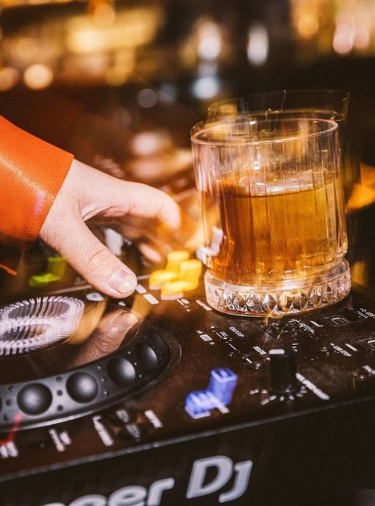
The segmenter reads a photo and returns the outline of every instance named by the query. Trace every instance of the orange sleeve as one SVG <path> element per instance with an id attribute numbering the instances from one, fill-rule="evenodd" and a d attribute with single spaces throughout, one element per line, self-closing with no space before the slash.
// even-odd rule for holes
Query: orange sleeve
<path id="1" fill-rule="evenodd" d="M 73 159 L 73 155 L 42 140 L 24 131 L 0 116 L 0 177 L 1 185 L 0 208 L 0 242 L 9 247 L 26 250 L 36 238 L 54 200 L 65 178 Z"/>

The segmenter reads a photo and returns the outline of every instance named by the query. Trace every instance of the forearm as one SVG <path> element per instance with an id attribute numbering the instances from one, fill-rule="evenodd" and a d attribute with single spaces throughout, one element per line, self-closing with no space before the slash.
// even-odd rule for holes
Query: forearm
<path id="1" fill-rule="evenodd" d="M 0 242 L 6 246 L 25 250 L 31 245 L 38 235 L 41 227 L 65 178 L 73 159 L 72 155 L 23 131 L 2 117 L 0 117 L 0 173 L 1 187 L 0 210 Z"/>

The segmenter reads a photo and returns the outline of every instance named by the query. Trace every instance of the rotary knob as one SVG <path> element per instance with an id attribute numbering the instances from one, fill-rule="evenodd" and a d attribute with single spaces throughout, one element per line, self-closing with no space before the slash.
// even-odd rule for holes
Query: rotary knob
<path id="1" fill-rule="evenodd" d="M 295 394 L 298 389 L 298 384 L 296 375 L 297 371 L 296 361 L 294 353 L 286 349 L 279 348 L 269 350 L 270 362 L 270 390 L 273 394 L 280 395 Z"/>

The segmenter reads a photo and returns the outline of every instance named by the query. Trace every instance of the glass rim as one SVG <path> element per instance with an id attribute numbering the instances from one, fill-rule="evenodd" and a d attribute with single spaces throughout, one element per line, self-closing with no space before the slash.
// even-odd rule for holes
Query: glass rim
<path id="1" fill-rule="evenodd" d="M 274 118 L 270 121 L 266 120 L 257 121 L 257 125 L 274 125 L 279 122 L 288 123 L 302 121 L 312 124 L 316 124 L 325 125 L 324 129 L 313 132 L 308 132 L 292 133 L 289 135 L 280 135 L 267 138 L 259 138 L 257 134 L 245 133 L 240 135 L 230 131 L 229 126 L 234 124 L 243 125 L 243 117 L 240 113 L 238 116 L 229 116 L 213 122 L 206 122 L 202 121 L 194 125 L 190 131 L 192 144 L 218 146 L 258 145 L 293 142 L 304 139 L 311 138 L 311 139 L 329 135 L 338 130 L 338 124 L 336 121 L 329 119 L 306 117 L 280 118 Z M 217 129 L 217 138 L 212 138 L 207 136 L 209 132 L 213 133 Z M 200 135 L 206 135 L 208 138 L 199 138 Z M 255 119 L 255 117 L 250 115 L 248 120 Z"/>
<path id="2" fill-rule="evenodd" d="M 318 88 L 316 89 L 283 89 L 261 92 L 256 92 L 215 102 L 209 105 L 207 109 L 208 115 L 213 114 L 220 114 L 220 109 L 231 105 L 240 104 L 244 104 L 249 100 L 265 99 L 278 96 L 279 95 L 282 100 L 287 100 L 288 95 L 291 96 L 301 96 L 308 97 L 309 95 L 312 97 L 321 96 L 332 97 L 341 101 L 347 108 L 352 94 L 347 90 L 336 88 Z M 305 109 L 304 106 L 283 109 L 284 105 L 281 101 L 279 109 L 272 109 L 272 112 L 284 112 L 290 110 L 296 111 Z M 328 103 L 321 103 L 323 104 L 314 103 L 314 105 L 305 110 L 309 110 L 313 108 L 316 110 L 327 108 Z M 260 108 L 257 110 L 249 111 L 251 110 L 237 111 L 242 113 L 249 112 L 253 112 L 255 115 L 260 113 L 264 110 Z M 222 111 L 223 116 L 228 112 Z"/>

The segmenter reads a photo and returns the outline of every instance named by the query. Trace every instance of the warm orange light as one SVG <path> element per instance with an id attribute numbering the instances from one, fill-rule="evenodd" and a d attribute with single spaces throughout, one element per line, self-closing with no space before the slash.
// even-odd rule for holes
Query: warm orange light
<path id="1" fill-rule="evenodd" d="M 310 12 L 306 12 L 298 18 L 297 26 L 299 34 L 304 38 L 308 39 L 314 36 L 318 32 L 319 28 L 319 21 L 317 17 L 314 13 Z"/>
<path id="2" fill-rule="evenodd" d="M 352 192 L 348 200 L 346 207 L 347 211 L 352 211 L 360 209 L 372 204 L 375 202 L 375 168 L 361 163 L 360 173 L 361 175 L 360 179 L 361 183 L 355 184 L 353 185 Z"/>
<path id="3" fill-rule="evenodd" d="M 19 79 L 19 73 L 17 70 L 10 67 L 5 67 L 0 69 L 0 91 L 5 91 L 10 89 L 17 84 L 17 83 Z"/>
<path id="4" fill-rule="evenodd" d="M 80 54 L 94 52 L 100 52 L 118 50 L 124 48 L 133 48 L 151 42 L 155 36 L 158 24 L 160 12 L 157 8 L 138 8 L 130 9 L 124 12 L 118 13 L 112 23 L 96 23 L 94 18 L 86 16 L 77 16 L 71 19 L 67 24 L 67 34 L 66 44 L 69 51 Z"/>
<path id="5" fill-rule="evenodd" d="M 33 64 L 26 69 L 24 73 L 24 81 L 26 85 L 30 88 L 35 89 L 42 89 L 48 87 L 52 83 L 53 77 L 53 72 L 51 68 L 46 65 L 40 64 Z"/>

